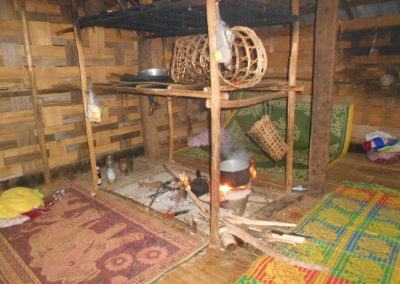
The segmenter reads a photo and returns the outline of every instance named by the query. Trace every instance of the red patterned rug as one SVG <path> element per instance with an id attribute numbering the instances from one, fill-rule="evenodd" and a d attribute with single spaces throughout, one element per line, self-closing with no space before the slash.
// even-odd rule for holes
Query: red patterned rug
<path id="1" fill-rule="evenodd" d="M 206 243 L 169 227 L 159 220 L 148 215 L 124 201 L 118 201 L 104 193 L 100 192 L 93 198 L 88 195 L 89 191 L 79 184 L 72 184 L 67 190 L 66 196 L 51 207 L 51 211 L 35 219 L 21 225 L 3 229 L 0 233 L 0 283 L 136 283 L 147 283 L 153 281 L 169 270 L 186 260 L 205 247 Z"/>

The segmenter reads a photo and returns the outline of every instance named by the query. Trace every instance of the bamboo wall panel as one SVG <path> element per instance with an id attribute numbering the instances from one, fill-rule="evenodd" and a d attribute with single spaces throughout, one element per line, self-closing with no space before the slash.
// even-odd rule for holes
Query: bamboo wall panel
<path id="1" fill-rule="evenodd" d="M 44 119 L 46 145 L 50 168 L 52 168 L 88 158 L 88 153 L 84 122 L 84 110 L 79 92 L 75 90 L 79 85 L 79 71 L 75 46 L 72 32 L 59 34 L 63 29 L 72 28 L 64 1 L 33 0 L 26 2 L 34 67 Z M 0 6 L 0 180 L 7 179 L 42 170 L 33 110 L 29 90 L 29 83 L 24 54 L 21 24 L 17 15 L 17 8 L 12 0 L 1 0 Z M 136 33 L 129 31 L 118 31 L 113 29 L 95 28 L 86 30 L 83 34 L 89 77 L 92 82 L 108 82 L 116 78 L 116 74 L 137 73 L 137 52 Z M 143 143 L 141 132 L 137 97 L 122 95 L 99 96 L 99 100 L 106 105 L 102 123 L 93 124 L 95 149 L 98 156 L 139 146 Z"/>

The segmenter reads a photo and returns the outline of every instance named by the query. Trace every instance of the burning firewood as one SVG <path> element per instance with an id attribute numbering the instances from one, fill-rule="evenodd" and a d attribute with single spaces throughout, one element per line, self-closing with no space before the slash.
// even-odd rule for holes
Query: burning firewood
<path id="1" fill-rule="evenodd" d="M 194 203 L 200 210 L 202 215 L 207 218 L 210 218 L 210 213 L 209 209 L 204 206 L 203 204 L 191 190 L 190 184 L 189 183 L 188 178 L 184 172 L 181 176 L 182 184 L 182 188 L 187 191 L 188 196 L 191 198 Z"/>

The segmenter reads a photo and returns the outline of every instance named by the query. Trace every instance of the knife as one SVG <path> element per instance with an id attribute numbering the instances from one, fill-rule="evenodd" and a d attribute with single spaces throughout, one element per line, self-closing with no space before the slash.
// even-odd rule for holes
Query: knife
<path id="1" fill-rule="evenodd" d="M 183 210 L 181 211 L 173 212 L 165 214 L 164 213 L 164 218 L 172 218 L 176 216 L 182 215 L 187 213 L 191 210 Z"/>

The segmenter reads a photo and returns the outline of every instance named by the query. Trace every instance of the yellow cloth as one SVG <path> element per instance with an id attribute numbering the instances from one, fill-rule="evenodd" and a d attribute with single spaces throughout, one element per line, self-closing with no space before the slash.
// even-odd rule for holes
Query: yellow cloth
<path id="1" fill-rule="evenodd" d="M 16 187 L 5 191 L 0 196 L 0 218 L 13 218 L 18 216 L 22 213 L 27 212 L 34 208 L 45 205 L 39 193 L 29 188 L 23 187 Z"/>

